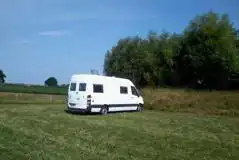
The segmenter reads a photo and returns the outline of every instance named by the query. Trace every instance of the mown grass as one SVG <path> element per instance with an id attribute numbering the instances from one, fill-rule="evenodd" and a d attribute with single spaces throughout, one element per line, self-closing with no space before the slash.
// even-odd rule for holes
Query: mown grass
<path id="1" fill-rule="evenodd" d="M 67 88 L 66 86 L 62 87 L 63 86 L 53 87 L 49 87 L 38 85 L 34 85 L 16 84 L 2 84 L 4 85 L 0 85 L 0 92 L 6 92 L 19 93 L 23 93 L 40 94 L 47 94 L 62 95 L 66 95 L 67 93 Z"/>
<path id="2" fill-rule="evenodd" d="M 67 95 L 56 95 L 42 94 L 38 94 L 20 93 L 2 92 L 0 92 L 0 104 L 65 104 L 67 99 Z"/>
<path id="3" fill-rule="evenodd" d="M 163 112 L 157 112 L 147 111 L 140 113 L 118 113 L 105 116 L 95 115 L 74 115 L 66 113 L 63 105 L 0 105 L 0 159 L 35 159 L 84 159 L 82 160 L 93 159 L 111 160 L 118 159 L 153 159 L 162 160 L 178 159 L 199 160 L 203 159 L 214 160 L 239 159 L 239 119 L 235 118 L 206 116 L 197 116 L 190 114 L 186 114 Z"/>

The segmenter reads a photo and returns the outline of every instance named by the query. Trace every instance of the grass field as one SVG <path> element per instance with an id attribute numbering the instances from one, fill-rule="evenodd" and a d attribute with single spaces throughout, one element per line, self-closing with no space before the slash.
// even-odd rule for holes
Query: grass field
<path id="1" fill-rule="evenodd" d="M 41 85 L 35 85 L 17 84 L 0 84 L 0 92 L 4 92 L 21 93 L 25 93 L 42 94 L 47 94 L 62 95 L 66 95 L 67 93 L 67 86 L 48 87 Z"/>
<path id="2" fill-rule="evenodd" d="M 74 115 L 64 112 L 64 105 L 19 105 L 0 105 L 0 160 L 11 159 L 35 159 L 84 159 L 100 159 L 104 160 L 108 159 L 112 160 L 117 159 L 164 159 L 177 159 L 200 160 L 204 159 L 213 160 L 239 159 L 239 118 L 208 116 L 202 115 L 197 117 L 193 114 L 181 113 L 157 112 L 147 111 L 140 113 L 135 112 L 110 114 L 106 116 L 94 115 Z"/>
<path id="3" fill-rule="evenodd" d="M 170 89 L 160 88 L 158 89 L 143 89 L 142 93 L 145 101 L 145 105 L 146 109 L 157 111 L 183 112 L 187 112 L 191 113 L 209 115 L 221 115 L 235 117 L 239 117 L 239 91 L 215 91 L 211 92 L 201 91 L 199 92 L 182 89 Z M 66 104 L 67 95 L 59 95 L 37 94 L 15 93 L 4 92 L 0 92 L 0 104 Z"/>

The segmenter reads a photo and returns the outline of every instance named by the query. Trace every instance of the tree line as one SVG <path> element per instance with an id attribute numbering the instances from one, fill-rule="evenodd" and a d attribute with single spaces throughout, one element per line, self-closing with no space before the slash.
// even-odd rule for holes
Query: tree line
<path id="1" fill-rule="evenodd" d="M 199 88 L 218 89 L 228 89 L 239 88 L 239 30 L 234 27 L 227 14 L 219 14 L 211 11 L 197 16 L 191 20 L 182 33 L 171 33 L 164 31 L 159 34 L 152 31 L 149 32 L 146 38 L 139 37 L 139 36 L 121 38 L 117 44 L 107 51 L 104 61 L 104 74 L 108 76 L 117 76 L 131 79 L 135 84 L 141 87 L 150 86 L 162 86 L 185 87 Z"/>
<path id="2" fill-rule="evenodd" d="M 58 82 L 56 78 L 54 77 L 51 77 L 47 78 L 44 82 L 45 86 L 49 86 L 54 87 L 58 86 Z M 3 70 L 0 70 L 0 84 L 4 84 L 5 82 L 6 77 L 7 77 L 5 73 L 4 74 Z"/>
<path id="3" fill-rule="evenodd" d="M 44 81 L 45 86 L 55 87 L 59 86 L 58 81 L 55 77 L 52 76 L 48 78 Z M 5 73 L 4 74 L 3 70 L 0 69 L 0 84 L 4 84 L 5 82 L 6 77 L 7 77 Z M 94 69 L 91 69 L 90 72 L 92 74 L 99 75 L 99 74 L 98 70 Z M 68 87 L 69 84 L 62 84 L 61 87 Z"/>

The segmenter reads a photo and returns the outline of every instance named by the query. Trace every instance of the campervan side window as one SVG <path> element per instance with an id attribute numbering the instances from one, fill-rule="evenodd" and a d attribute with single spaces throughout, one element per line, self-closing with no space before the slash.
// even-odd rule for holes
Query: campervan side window
<path id="1" fill-rule="evenodd" d="M 80 83 L 79 86 L 79 91 L 86 91 L 86 83 Z"/>
<path id="2" fill-rule="evenodd" d="M 137 91 L 135 87 L 131 86 L 131 89 L 132 95 L 139 96 L 139 93 Z"/>
<path id="3" fill-rule="evenodd" d="M 76 89 L 76 83 L 71 83 L 70 86 L 70 91 L 75 91 Z"/>
<path id="4" fill-rule="evenodd" d="M 123 86 L 120 86 L 120 93 L 123 94 L 127 94 L 128 92 L 128 88 Z"/>
<path id="5" fill-rule="evenodd" d="M 93 92 L 96 93 L 103 93 L 103 85 L 101 84 L 93 84 Z"/>

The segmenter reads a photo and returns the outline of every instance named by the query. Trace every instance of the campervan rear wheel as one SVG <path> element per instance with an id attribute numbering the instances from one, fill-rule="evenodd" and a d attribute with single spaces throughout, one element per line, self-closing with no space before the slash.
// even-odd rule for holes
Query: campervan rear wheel
<path id="1" fill-rule="evenodd" d="M 101 108 L 101 112 L 100 110 L 101 115 L 105 115 L 109 112 L 108 111 L 107 107 L 105 107 Z"/>

